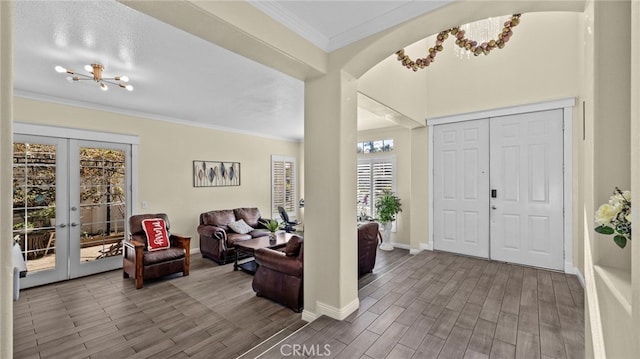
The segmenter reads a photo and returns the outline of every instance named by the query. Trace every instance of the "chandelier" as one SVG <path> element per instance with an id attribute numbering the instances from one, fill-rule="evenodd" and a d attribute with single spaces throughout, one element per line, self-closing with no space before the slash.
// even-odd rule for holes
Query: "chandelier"
<path id="1" fill-rule="evenodd" d="M 459 26 L 459 31 L 461 30 L 465 32 L 466 37 L 474 39 L 478 44 L 489 43 L 496 34 L 500 34 L 504 24 L 508 21 L 511 16 L 501 16 L 499 17 L 492 17 L 471 23 L 469 23 Z M 475 55 L 475 52 L 460 46 L 454 46 L 454 52 L 457 57 L 461 59 L 465 58 L 469 59 L 471 55 Z"/>
<path id="2" fill-rule="evenodd" d="M 455 27 L 442 31 L 437 35 L 435 45 L 428 49 L 428 55 L 423 58 L 419 58 L 414 61 L 405 53 L 404 49 L 396 51 L 397 60 L 401 62 L 403 66 L 416 72 L 419 69 L 423 69 L 435 61 L 437 53 L 443 51 L 443 44 L 450 34 L 456 38 L 455 43 L 460 49 L 476 56 L 482 54 L 487 55 L 493 50 L 497 48 L 502 50 L 513 34 L 512 29 L 520 23 L 521 14 L 513 14 L 503 25 L 502 30 L 498 32 L 497 39 L 492 39 L 480 42 L 476 40 L 471 40 L 465 36 L 466 30 L 461 26 Z"/>
<path id="3" fill-rule="evenodd" d="M 100 64 L 90 64 L 83 68 L 92 75 L 81 74 L 69 69 L 67 69 L 61 66 L 55 66 L 55 71 L 59 73 L 66 73 L 73 76 L 68 76 L 66 81 L 72 82 L 86 80 L 92 80 L 99 84 L 100 88 L 104 91 L 108 91 L 108 86 L 105 84 L 109 84 L 123 88 L 129 91 L 133 91 L 133 86 L 126 83 L 130 80 L 127 76 L 103 77 L 104 66 Z"/>

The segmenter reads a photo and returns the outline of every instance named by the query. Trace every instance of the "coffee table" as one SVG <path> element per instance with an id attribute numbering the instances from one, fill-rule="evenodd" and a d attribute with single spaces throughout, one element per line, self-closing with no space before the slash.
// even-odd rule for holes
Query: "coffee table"
<path id="1" fill-rule="evenodd" d="M 294 234 L 283 232 L 277 232 L 274 240 L 270 240 L 269 236 L 263 236 L 242 241 L 235 243 L 235 253 L 234 272 L 240 269 L 251 274 L 255 274 L 258 266 L 254 259 L 240 263 L 238 262 L 239 256 L 239 251 L 252 257 L 257 249 L 262 248 L 278 249 L 286 246 L 286 244 Z"/>

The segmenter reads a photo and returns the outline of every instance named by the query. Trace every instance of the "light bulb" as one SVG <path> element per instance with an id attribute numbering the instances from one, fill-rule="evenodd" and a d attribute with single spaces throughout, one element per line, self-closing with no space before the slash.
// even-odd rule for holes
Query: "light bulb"
<path id="1" fill-rule="evenodd" d="M 71 83 L 72 82 L 74 81 L 72 77 L 71 76 L 67 76 L 69 77 L 66 77 L 66 80 Z"/>
<path id="2" fill-rule="evenodd" d="M 120 75 L 119 80 L 123 82 L 128 82 L 129 80 L 128 76 L 121 76 Z"/>
<path id="3" fill-rule="evenodd" d="M 89 65 L 85 65 L 84 69 L 88 72 L 92 73 L 93 71 L 93 67 Z"/>
<path id="4" fill-rule="evenodd" d="M 55 66 L 55 71 L 59 73 L 63 73 L 67 71 L 64 67 L 57 65 L 59 66 Z"/>
<path id="5" fill-rule="evenodd" d="M 100 86 L 100 87 L 103 91 L 107 91 L 108 89 L 108 88 L 105 83 L 101 83 Z"/>
<path id="6" fill-rule="evenodd" d="M 126 85 L 125 88 L 129 91 L 133 91 L 133 86 L 131 85 Z"/>

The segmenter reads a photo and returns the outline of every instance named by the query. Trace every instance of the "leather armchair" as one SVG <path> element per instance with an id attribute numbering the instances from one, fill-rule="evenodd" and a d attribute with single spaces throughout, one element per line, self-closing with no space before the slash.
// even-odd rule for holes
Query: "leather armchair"
<path id="1" fill-rule="evenodd" d="M 136 287 L 138 289 L 142 288 L 144 279 L 150 279 L 165 276 L 170 274 L 182 272 L 184 277 L 189 275 L 190 255 L 190 237 L 183 236 L 174 234 L 170 234 L 170 248 L 152 251 L 147 251 L 147 238 L 142 225 L 142 221 L 146 219 L 160 218 L 165 221 L 167 231 L 169 231 L 170 225 L 167 215 L 163 213 L 159 214 L 145 214 L 130 216 L 129 221 L 130 239 L 123 241 L 123 277 L 127 278 L 131 277 L 135 279 Z"/>
<path id="2" fill-rule="evenodd" d="M 378 243 L 380 236 L 377 222 L 369 222 L 358 226 L 358 273 L 359 277 L 372 271 L 375 265 Z"/>
<path id="3" fill-rule="evenodd" d="M 303 307 L 303 238 L 298 236 L 293 236 L 286 245 L 284 252 L 274 250 L 267 248 L 261 248 L 255 251 L 255 259 L 258 264 L 258 269 L 253 278 L 252 287 L 258 296 L 266 297 L 292 309 L 297 312 L 301 311 Z"/>

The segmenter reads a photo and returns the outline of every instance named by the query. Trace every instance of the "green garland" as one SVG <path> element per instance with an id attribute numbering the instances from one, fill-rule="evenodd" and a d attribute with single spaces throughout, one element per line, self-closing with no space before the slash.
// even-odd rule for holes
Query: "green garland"
<path id="1" fill-rule="evenodd" d="M 423 58 L 419 58 L 415 61 L 405 54 L 404 49 L 396 51 L 397 58 L 405 67 L 415 72 L 419 69 L 423 69 L 435 61 L 436 54 L 444 49 L 442 45 L 451 33 L 456 39 L 456 44 L 461 48 L 471 52 L 477 57 L 481 54 L 488 55 L 493 49 L 497 48 L 502 49 L 510 39 L 513 34 L 512 28 L 519 24 L 521 14 L 513 14 L 511 19 L 505 22 L 502 30 L 498 35 L 498 39 L 493 39 L 478 45 L 477 41 L 472 40 L 465 38 L 465 31 L 455 27 L 439 32 L 436 39 L 435 45 L 428 50 L 429 54 Z"/>

